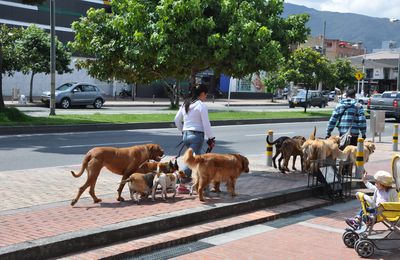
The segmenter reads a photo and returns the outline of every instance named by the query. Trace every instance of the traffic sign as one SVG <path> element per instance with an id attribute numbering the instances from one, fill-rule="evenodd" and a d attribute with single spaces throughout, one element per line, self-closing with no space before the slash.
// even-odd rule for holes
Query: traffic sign
<path id="1" fill-rule="evenodd" d="M 363 74 L 359 71 L 358 70 L 355 74 L 355 76 L 358 81 L 362 79 L 363 79 Z"/>

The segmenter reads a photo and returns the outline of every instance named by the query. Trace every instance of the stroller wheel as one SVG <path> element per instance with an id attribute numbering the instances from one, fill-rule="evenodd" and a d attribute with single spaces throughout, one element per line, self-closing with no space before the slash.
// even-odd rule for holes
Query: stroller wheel
<path id="1" fill-rule="evenodd" d="M 359 256 L 360 256 L 364 258 L 370 257 L 374 252 L 374 244 L 371 242 L 367 240 L 360 240 L 357 244 L 355 248 L 355 249 Z"/>
<path id="2" fill-rule="evenodd" d="M 359 238 L 359 235 L 356 233 L 352 231 L 347 231 L 342 235 L 342 239 L 345 245 L 350 248 L 354 248 L 354 246 L 356 242 Z"/>

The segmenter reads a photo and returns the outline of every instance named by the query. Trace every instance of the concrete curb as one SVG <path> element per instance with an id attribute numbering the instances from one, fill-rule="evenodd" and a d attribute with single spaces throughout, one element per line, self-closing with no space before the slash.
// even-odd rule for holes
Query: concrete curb
<path id="1" fill-rule="evenodd" d="M 223 203 L 211 206 L 206 205 L 198 208 L 169 213 L 138 220 L 127 221 L 93 229 L 63 234 L 58 236 L 40 239 L 0 248 L 0 259 L 40 259 L 59 256 L 88 249 L 94 247 L 108 245 L 120 241 L 153 234 L 176 228 L 180 228 L 198 223 L 217 219 L 260 209 L 310 197 L 316 193 L 322 194 L 322 189 L 311 190 L 306 187 L 302 187 L 289 190 L 271 193 L 253 197 L 245 198 L 240 201 L 232 203 Z"/>
<path id="2" fill-rule="evenodd" d="M 52 133 L 73 132 L 107 131 L 120 130 L 143 129 L 166 128 L 173 128 L 176 126 L 171 122 L 151 122 L 147 123 L 140 123 L 118 124 L 92 124 L 70 125 L 51 125 L 29 126 L 0 126 L 0 135 L 7 135 L 30 134 Z M 330 119 L 327 117 L 318 117 L 314 118 L 293 118 L 289 119 L 285 118 L 269 119 L 252 119 L 230 120 L 220 120 L 211 122 L 212 126 L 236 125 L 257 124 L 287 123 L 304 122 L 326 121 Z"/>

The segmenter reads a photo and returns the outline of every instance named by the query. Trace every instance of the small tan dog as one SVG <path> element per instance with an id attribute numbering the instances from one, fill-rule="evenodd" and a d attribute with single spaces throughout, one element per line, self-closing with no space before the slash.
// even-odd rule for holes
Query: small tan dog
<path id="1" fill-rule="evenodd" d="M 158 172 L 158 173 L 162 172 L 167 173 L 172 173 L 176 171 L 179 171 L 179 167 L 177 161 L 175 160 L 174 164 L 171 159 L 169 162 L 145 162 L 139 166 L 139 168 L 134 172 L 141 173 Z"/>
<path id="2" fill-rule="evenodd" d="M 160 185 L 162 189 L 161 196 L 164 200 L 165 202 L 167 198 L 167 189 L 171 189 L 173 190 L 173 194 L 172 198 L 176 197 L 176 185 L 178 180 L 186 177 L 185 173 L 182 171 L 176 171 L 172 173 L 166 173 L 162 172 L 156 174 L 153 181 L 152 194 L 152 200 L 154 203 L 155 199 L 155 195 L 158 185 Z"/>
<path id="3" fill-rule="evenodd" d="M 343 150 L 341 157 L 341 159 L 345 160 L 345 161 L 349 160 L 350 161 L 354 164 L 356 163 L 356 160 L 357 146 L 349 145 Z M 368 162 L 369 160 L 370 155 L 374 152 L 376 148 L 374 143 L 370 141 L 365 141 L 364 144 L 364 162 Z"/>
<path id="4" fill-rule="evenodd" d="M 127 179 L 122 181 L 121 184 L 126 184 L 127 182 L 130 190 L 130 196 L 132 200 L 139 204 L 140 200 L 142 197 L 146 197 L 146 199 L 152 190 L 153 184 L 156 174 L 155 172 L 150 172 L 145 174 L 141 173 L 134 173 L 130 175 Z"/>

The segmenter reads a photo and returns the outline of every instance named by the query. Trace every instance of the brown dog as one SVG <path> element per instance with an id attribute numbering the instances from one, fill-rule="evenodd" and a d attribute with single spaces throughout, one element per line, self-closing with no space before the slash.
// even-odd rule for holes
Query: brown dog
<path id="1" fill-rule="evenodd" d="M 301 162 L 301 170 L 304 171 L 303 166 L 303 155 L 302 146 L 306 140 L 304 137 L 300 136 L 296 136 L 295 137 L 285 140 L 282 144 L 282 146 L 281 150 L 282 156 L 279 160 L 279 170 L 280 168 L 281 172 L 285 173 L 285 171 L 289 171 L 288 167 L 288 163 L 291 156 L 293 156 L 293 160 L 292 169 L 296 171 L 295 164 L 297 156 L 300 156 Z M 284 158 L 283 167 L 281 167 L 281 163 L 280 162 Z"/>
<path id="2" fill-rule="evenodd" d="M 235 190 L 236 180 L 242 172 L 249 172 L 249 162 L 247 158 L 239 154 L 218 154 L 210 153 L 199 155 L 193 155 L 193 151 L 190 147 L 184 154 L 183 161 L 192 169 L 193 173 L 194 184 L 190 189 L 196 188 L 200 201 L 204 201 L 203 190 L 212 182 L 218 183 L 222 182 L 226 182 L 228 191 L 232 196 L 236 196 Z"/>
<path id="3" fill-rule="evenodd" d="M 158 173 L 152 172 L 151 172 L 143 174 L 144 173 L 134 173 L 130 175 L 127 179 L 120 182 L 124 184 L 128 183 L 129 188 L 130 192 L 130 196 L 132 200 L 139 204 L 140 200 L 143 196 L 147 198 L 151 191 L 153 187 L 153 183 L 156 175 Z"/>
<path id="4" fill-rule="evenodd" d="M 80 187 L 76 196 L 71 203 L 72 207 L 78 201 L 82 193 L 90 186 L 89 192 L 95 203 L 101 202 L 101 199 L 97 198 L 95 194 L 95 188 L 96 182 L 102 168 L 105 167 L 112 172 L 119 175 L 122 175 L 122 180 L 128 179 L 132 172 L 135 172 L 142 163 L 148 160 L 154 160 L 159 161 L 164 154 L 164 152 L 159 144 L 146 144 L 144 145 L 139 145 L 125 148 L 105 147 L 97 147 L 88 151 L 83 160 L 80 172 L 76 174 L 72 171 L 71 172 L 74 177 L 80 177 L 86 169 L 88 176 L 87 181 Z M 125 200 L 120 196 L 125 184 L 122 181 L 118 189 L 118 195 L 117 200 L 121 201 Z"/>

